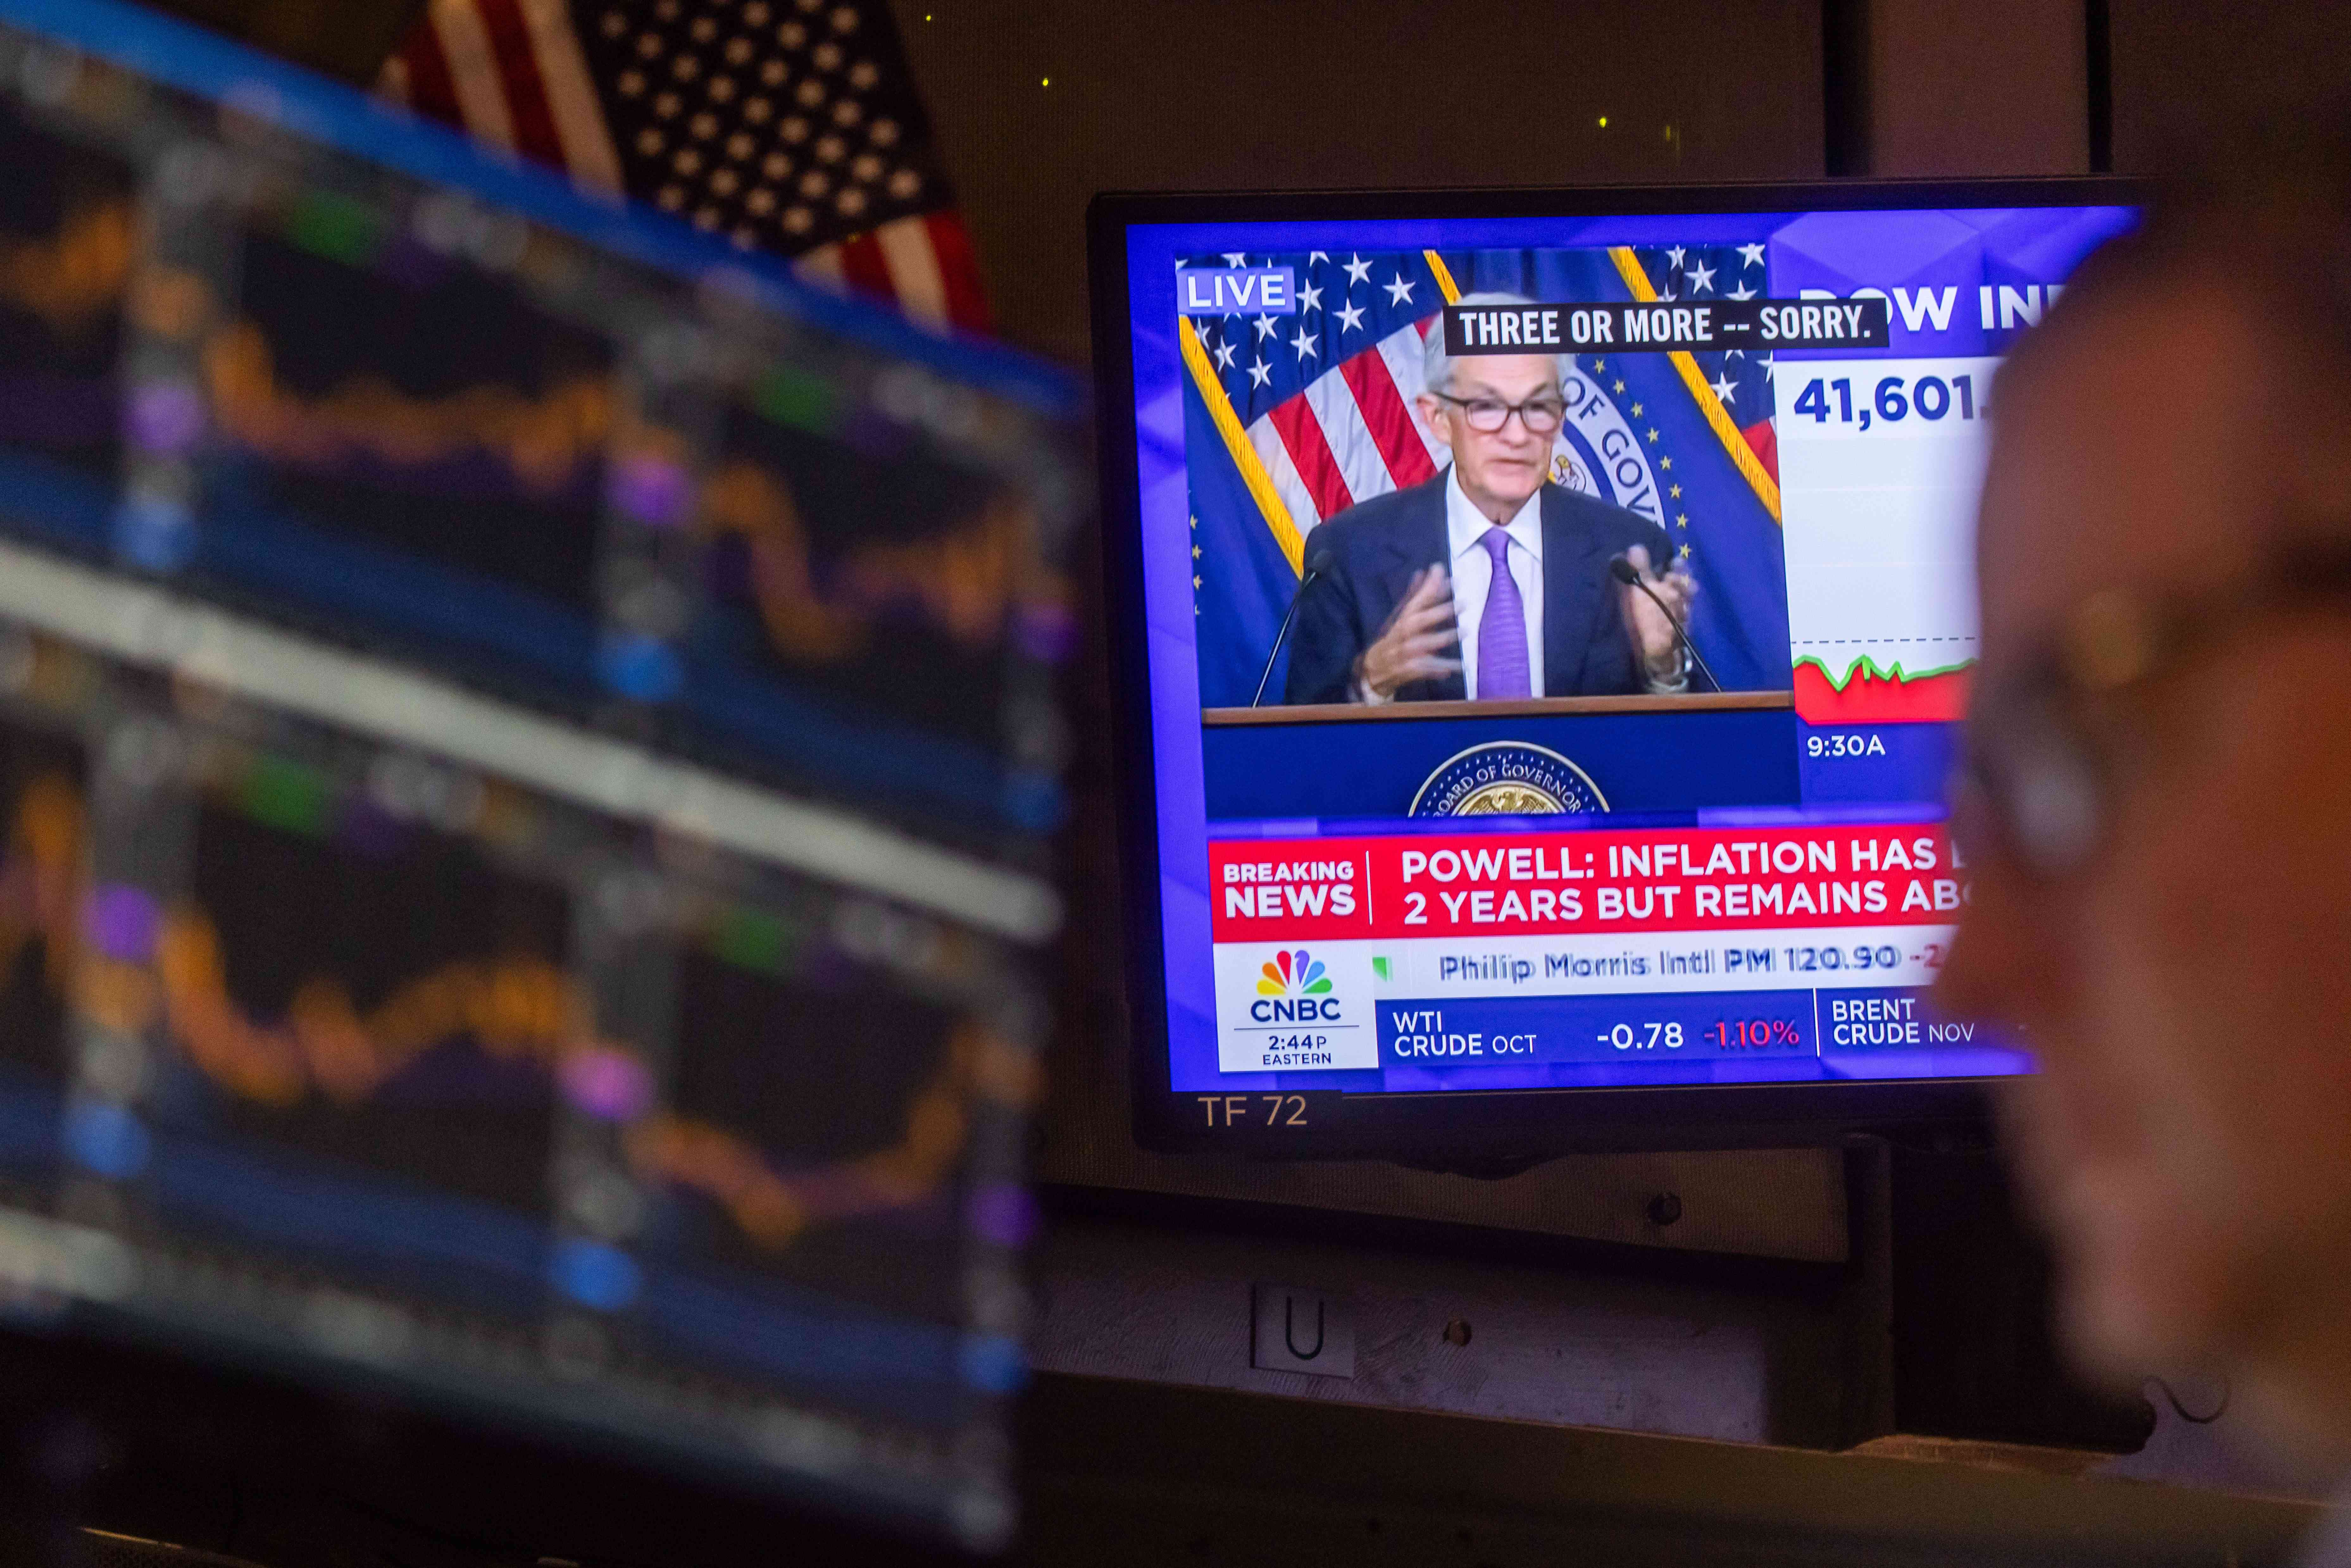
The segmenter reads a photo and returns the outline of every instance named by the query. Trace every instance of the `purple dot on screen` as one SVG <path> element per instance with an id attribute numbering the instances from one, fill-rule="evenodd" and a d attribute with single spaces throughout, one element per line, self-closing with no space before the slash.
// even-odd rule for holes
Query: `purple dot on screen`
<path id="1" fill-rule="evenodd" d="M 152 954 L 161 914 L 155 900 L 143 890 L 126 884 L 101 884 L 92 889 L 84 906 L 84 931 L 89 941 L 107 957 L 131 962 L 145 962 Z"/>
<path id="2" fill-rule="evenodd" d="M 133 442 L 147 453 L 177 454 L 193 446 L 203 430 L 204 417 L 202 402 L 194 388 L 181 382 L 153 382 L 139 387 L 131 397 L 129 413 L 130 434 Z"/>
<path id="3" fill-rule="evenodd" d="M 1033 1199 L 1025 1188 L 1012 1184 L 992 1184 L 975 1188 L 967 1202 L 967 1220 L 969 1229 L 977 1236 L 1007 1247 L 1020 1247 L 1034 1238 L 1039 1227 L 1039 1218 Z"/>
<path id="4" fill-rule="evenodd" d="M 642 1063 L 622 1051 L 603 1048 L 589 1048 L 569 1053 L 562 1061 L 558 1073 L 565 1097 L 576 1108 L 600 1119 L 616 1122 L 630 1120 L 641 1113 L 652 1102 L 652 1080 Z"/>
<path id="5" fill-rule="evenodd" d="M 611 484 L 613 503 L 628 515 L 651 527 L 670 528 L 682 521 L 688 507 L 689 487 L 686 472 L 675 464 L 643 456 L 624 457 L 616 465 Z"/>

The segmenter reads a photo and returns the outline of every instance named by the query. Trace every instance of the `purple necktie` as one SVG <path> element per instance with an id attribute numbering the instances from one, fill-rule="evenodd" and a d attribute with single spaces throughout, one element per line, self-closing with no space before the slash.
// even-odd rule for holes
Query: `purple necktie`
<path id="1" fill-rule="evenodd" d="M 1491 582 L 1479 625 L 1477 664 L 1478 698 L 1481 700 L 1530 697 L 1531 690 L 1525 616 L 1520 591 L 1508 566 L 1508 553 L 1510 538 L 1506 528 L 1492 527 L 1479 541 L 1492 560 Z"/>

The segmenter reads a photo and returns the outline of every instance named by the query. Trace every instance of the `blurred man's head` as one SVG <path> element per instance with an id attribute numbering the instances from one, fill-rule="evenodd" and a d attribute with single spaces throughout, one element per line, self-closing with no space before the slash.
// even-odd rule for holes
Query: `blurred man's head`
<path id="1" fill-rule="evenodd" d="M 2043 1065 L 2006 1105 L 2022 1186 L 2057 1244 L 2064 1327 L 2091 1364 L 2120 1377 L 2198 1365 L 2225 1373 L 2283 1435 L 2351 1455 L 2351 591 L 2321 563 L 2351 548 L 2351 158 L 2250 164 L 2262 177 L 2179 193 L 2142 235 L 2095 258 L 2001 375 L 1978 552 L 1984 635 L 1969 746 L 1980 785 L 1960 805 L 1974 894 L 1942 984 L 1949 1009 L 2024 1026 Z"/>
<path id="2" fill-rule="evenodd" d="M 1537 491 L 1549 475 L 1554 437 L 1563 415 L 1562 361 L 1545 354 L 1451 356 L 1446 354 L 1441 326 L 1436 326 L 1424 343 L 1424 390 L 1417 402 L 1424 421 L 1453 454 L 1455 470 L 1466 496 L 1485 509 L 1512 513 Z M 1459 304 L 1527 304 L 1522 297 L 1499 292 L 1466 295 Z"/>

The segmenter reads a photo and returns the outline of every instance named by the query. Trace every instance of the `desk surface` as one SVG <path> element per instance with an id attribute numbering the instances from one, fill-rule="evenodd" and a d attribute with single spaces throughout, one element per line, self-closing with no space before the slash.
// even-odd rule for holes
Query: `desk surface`
<path id="1" fill-rule="evenodd" d="M 1639 695 L 1515 699 L 1479 702 L 1456 700 L 1389 703 L 1384 705 L 1326 704 L 1248 707 L 1215 707 L 1203 709 L 1202 723 L 1211 727 L 1250 725 L 1509 717 L 1678 712 L 1776 710 L 1792 709 L 1792 693 L 1784 690 L 1659 695 Z"/>

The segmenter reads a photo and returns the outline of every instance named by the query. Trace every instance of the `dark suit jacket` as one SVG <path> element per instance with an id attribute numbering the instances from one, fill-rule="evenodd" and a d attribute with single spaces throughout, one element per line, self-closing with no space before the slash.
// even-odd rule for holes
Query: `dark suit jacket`
<path id="1" fill-rule="evenodd" d="M 1301 596 L 1290 641 L 1290 654 L 1284 700 L 1290 704 L 1352 701 L 1354 661 L 1380 633 L 1419 569 L 1450 559 L 1445 487 L 1453 481 L 1449 469 L 1422 485 L 1374 498 L 1324 521 L 1307 537 L 1306 558 L 1328 563 Z M 1617 586 L 1610 576 L 1610 559 L 1635 544 L 1646 545 L 1653 564 L 1671 559 L 1671 542 L 1662 528 L 1632 512 L 1547 482 L 1541 492 L 1544 583 L 1542 664 L 1546 696 L 1638 693 L 1647 688 L 1625 626 Z M 1466 679 L 1458 674 L 1400 687 L 1396 700 L 1460 699 L 1466 695 Z M 1456 611 L 1465 619 L 1482 613 L 1482 604 L 1462 604 Z"/>

